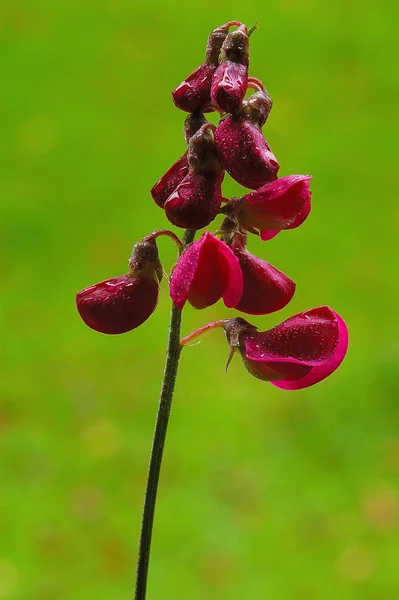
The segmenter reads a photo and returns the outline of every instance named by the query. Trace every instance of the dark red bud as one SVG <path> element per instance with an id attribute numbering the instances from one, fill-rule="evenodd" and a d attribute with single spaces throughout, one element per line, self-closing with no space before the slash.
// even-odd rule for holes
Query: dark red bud
<path id="1" fill-rule="evenodd" d="M 220 64 L 213 75 L 211 91 L 211 99 L 213 103 L 225 112 L 233 113 L 241 107 L 247 89 L 248 73 L 248 69 L 246 65 L 229 61 L 225 61 Z"/>
<path id="2" fill-rule="evenodd" d="M 260 128 L 250 121 L 248 116 L 239 114 L 230 116 L 221 122 L 217 128 L 214 135 L 220 161 L 229 174 L 240 184 L 251 189 L 256 189 L 277 178 L 279 167 L 277 160 L 262 134 Z"/>
<path id="3" fill-rule="evenodd" d="M 210 103 L 210 92 L 213 74 L 216 68 L 215 65 L 204 62 L 179 85 L 172 93 L 173 102 L 177 108 L 186 112 L 192 113 L 202 109 Z"/>
<path id="4" fill-rule="evenodd" d="M 130 331 L 145 322 L 155 309 L 158 298 L 159 282 L 162 277 L 162 269 L 155 241 L 150 240 L 137 243 L 134 248 L 129 262 L 130 270 L 128 274 L 106 280 L 89 287 L 79 292 L 76 297 L 76 303 L 79 314 L 86 325 L 99 332 L 107 334 L 120 334 Z"/>
<path id="5" fill-rule="evenodd" d="M 245 65 L 247 68 L 249 65 L 249 38 L 247 32 L 246 27 L 242 26 L 228 34 L 221 48 L 220 57 L 220 62 L 229 61 Z"/>
<path id="6" fill-rule="evenodd" d="M 203 63 L 192 73 L 172 92 L 172 96 L 175 106 L 181 110 L 192 113 L 203 110 L 210 105 L 210 95 L 212 79 L 213 74 L 218 64 L 219 55 L 224 41 L 228 33 L 229 23 L 214 30 L 209 36 L 206 51 L 206 62 Z"/>
<path id="7" fill-rule="evenodd" d="M 224 170 L 217 173 L 208 173 L 202 174 L 191 171 L 187 175 L 182 182 L 169 197 L 164 206 L 166 215 L 169 221 L 176 226 L 188 229 L 200 229 L 210 224 L 218 215 L 222 200 L 221 187 L 224 175 Z"/>
<path id="8" fill-rule="evenodd" d="M 206 49 L 206 59 L 207 63 L 216 66 L 218 65 L 220 52 L 224 42 L 227 36 L 230 24 L 226 24 L 219 27 L 212 31 L 208 38 Z"/>
<path id="9" fill-rule="evenodd" d="M 188 146 L 188 162 L 191 170 L 195 171 L 197 173 L 218 173 L 223 170 L 217 157 L 217 150 L 214 138 L 214 134 L 216 127 L 212 124 L 208 123 L 203 126 L 190 138 Z"/>
<path id="10" fill-rule="evenodd" d="M 248 81 L 249 49 L 249 39 L 245 29 L 240 28 L 229 33 L 223 44 L 220 55 L 220 63 L 215 72 L 212 79 L 211 96 L 212 102 L 222 110 L 226 112 L 234 112 L 240 108 L 246 92 Z"/>

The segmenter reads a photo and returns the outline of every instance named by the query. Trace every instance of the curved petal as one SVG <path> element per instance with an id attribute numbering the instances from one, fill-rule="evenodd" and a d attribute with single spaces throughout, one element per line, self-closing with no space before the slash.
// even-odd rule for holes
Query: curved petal
<path id="1" fill-rule="evenodd" d="M 243 294 L 243 277 L 238 258 L 234 254 L 232 250 L 223 242 L 220 242 L 219 249 L 219 254 L 220 260 L 224 262 L 224 267 L 227 272 L 227 283 L 222 297 L 225 304 L 228 308 L 236 307 L 236 306 Z"/>
<path id="2" fill-rule="evenodd" d="M 207 307 L 218 301 L 223 296 L 226 306 L 234 306 L 242 295 L 242 276 L 238 260 L 226 244 L 206 231 L 200 239 L 184 251 L 177 264 L 171 276 L 170 283 L 170 292 L 172 300 L 179 308 L 183 308 L 187 298 L 194 307 L 199 309 Z"/>
<path id="3" fill-rule="evenodd" d="M 246 336 L 244 340 L 245 348 L 245 362 L 248 369 L 248 361 L 256 367 L 256 363 L 262 363 L 265 367 L 281 374 L 280 380 L 273 382 L 275 386 L 285 389 L 300 389 L 317 383 L 333 372 L 341 363 L 345 355 L 348 344 L 348 334 L 346 326 L 342 318 L 334 311 L 328 307 L 324 306 L 301 313 L 292 317 L 267 332 L 255 332 Z"/>
<path id="4" fill-rule="evenodd" d="M 280 229 L 278 230 L 261 230 L 260 232 L 260 236 L 262 241 L 267 241 L 274 238 L 276 236 L 283 230 Z"/>
<path id="5" fill-rule="evenodd" d="M 339 342 L 330 361 L 323 365 L 316 366 L 311 369 L 309 373 L 297 379 L 290 381 L 276 381 L 272 384 L 284 390 L 299 390 L 313 385 L 323 380 L 335 371 L 341 364 L 346 354 L 348 346 L 348 330 L 346 324 L 340 315 L 333 313 L 336 315 L 338 326 L 338 334 Z"/>
<path id="6" fill-rule="evenodd" d="M 263 230 L 278 230 L 297 227 L 305 220 L 309 213 L 311 192 L 309 188 L 309 181 L 312 175 L 291 175 L 273 181 L 242 197 L 243 202 L 239 217 L 243 225 L 248 228 L 254 227 Z"/>
<path id="7" fill-rule="evenodd" d="M 119 334 L 128 332 L 145 322 L 156 308 L 159 288 L 157 281 L 150 277 L 132 277 L 128 275 L 122 275 L 96 284 L 79 292 L 76 297 L 76 306 L 81 317 L 87 326 L 99 332 L 107 334 Z"/>
<path id="8" fill-rule="evenodd" d="M 272 265 L 243 249 L 234 251 L 239 260 L 244 282 L 243 292 L 240 301 L 236 304 L 235 308 L 245 313 L 257 315 L 268 314 L 280 310 L 288 304 L 294 295 L 296 286 L 295 282 Z"/>
<path id="9" fill-rule="evenodd" d="M 172 300 L 177 307 L 182 310 L 187 300 L 188 296 L 196 271 L 201 250 L 205 242 L 205 234 L 200 239 L 184 250 L 173 270 L 170 279 L 170 295 Z"/>

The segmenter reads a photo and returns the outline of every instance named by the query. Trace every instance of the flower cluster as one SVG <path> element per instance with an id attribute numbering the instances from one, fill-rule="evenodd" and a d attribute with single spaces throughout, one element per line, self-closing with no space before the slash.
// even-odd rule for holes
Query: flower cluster
<path id="1" fill-rule="evenodd" d="M 136 244 L 129 262 L 129 272 L 89 287 L 77 294 L 77 308 L 84 322 L 93 329 L 108 334 L 124 333 L 141 325 L 155 310 L 162 273 L 156 242 L 158 235 L 169 235 L 179 246 L 179 258 L 170 276 L 170 296 L 180 311 L 188 301 L 194 308 L 203 309 L 222 299 L 226 306 L 250 315 L 266 315 L 282 309 L 289 303 L 295 292 L 296 284 L 291 278 L 247 249 L 248 237 L 255 234 L 266 242 L 282 231 L 297 228 L 306 220 L 311 208 L 310 175 L 291 175 L 278 178 L 279 165 L 262 132 L 273 103 L 261 80 L 248 76 L 250 29 L 235 20 L 213 30 L 208 38 L 205 61 L 171 93 L 175 106 L 188 113 L 184 125 L 187 149 L 151 189 L 152 198 L 173 225 L 195 232 L 210 225 L 220 213 L 225 217 L 216 232 L 205 231 L 197 241 L 186 245 L 170 230 L 156 231 Z M 256 377 L 288 390 L 304 388 L 319 382 L 333 372 L 344 359 L 348 342 L 347 328 L 341 317 L 329 307 L 319 307 L 294 316 L 268 331 L 262 332 L 241 317 L 212 323 L 182 339 L 183 346 L 198 335 L 216 326 L 223 326 L 230 349 L 230 357 L 238 351 L 247 370 Z M 247 194 L 229 200 L 223 197 L 222 184 L 226 172 L 237 182 L 250 190 Z M 221 117 L 217 126 L 207 121 L 205 114 L 217 111 Z"/>

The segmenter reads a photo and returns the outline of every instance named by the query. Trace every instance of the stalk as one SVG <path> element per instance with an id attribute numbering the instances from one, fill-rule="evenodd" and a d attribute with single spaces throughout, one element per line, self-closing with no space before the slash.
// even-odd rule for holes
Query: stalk
<path id="1" fill-rule="evenodd" d="M 180 342 L 181 320 L 181 311 L 172 303 L 166 359 L 163 379 L 157 414 L 149 465 L 144 502 L 136 575 L 135 600 L 145 600 L 147 583 L 153 525 L 159 478 L 166 435 L 177 374 L 180 355 L 182 348 Z M 192 242 L 196 232 L 192 230 L 186 230 L 183 237 L 183 245 L 178 254 L 180 254 L 186 245 Z"/>

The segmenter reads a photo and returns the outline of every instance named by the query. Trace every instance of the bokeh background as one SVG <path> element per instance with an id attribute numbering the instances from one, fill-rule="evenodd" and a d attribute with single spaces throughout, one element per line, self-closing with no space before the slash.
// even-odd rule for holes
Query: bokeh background
<path id="1" fill-rule="evenodd" d="M 262 78 L 276 103 L 264 132 L 281 164 L 280 174 L 313 173 L 313 211 L 304 226 L 264 243 L 251 239 L 250 249 L 290 275 L 298 283 L 295 299 L 282 313 L 252 319 L 263 330 L 295 313 L 326 303 L 344 315 L 351 332 L 350 352 L 339 371 L 319 386 L 295 393 L 283 392 L 250 377 L 236 356 L 227 377 L 224 372 L 227 349 L 221 330 L 213 332 L 183 354 L 166 447 L 156 518 L 148 594 L 149 600 L 266 598 L 272 600 L 397 600 L 399 596 L 399 394 L 398 278 L 397 127 L 398 84 L 395 41 L 399 11 L 397 2 L 282 0 L 219 3 L 214 5 L 118 0 L 2 0 L 0 7 L 1 64 L 1 191 L 0 600 L 123 600 L 132 596 L 142 499 L 167 335 L 169 304 L 166 280 L 156 313 L 138 330 L 123 336 L 102 336 L 83 326 L 73 305 L 76 291 L 92 283 L 125 272 L 133 242 L 167 222 L 150 198 L 148 190 L 183 151 L 182 115 L 171 103 L 170 91 L 201 62 L 208 32 L 231 18 L 260 26 L 251 39 L 251 74 Z M 221 303 L 204 311 L 184 310 L 184 334 L 209 321 L 236 315 Z M 166 271 L 173 265 L 175 251 L 168 239 L 160 240 L 160 250 Z M 238 194 L 239 185 L 226 181 L 226 195 Z"/>

